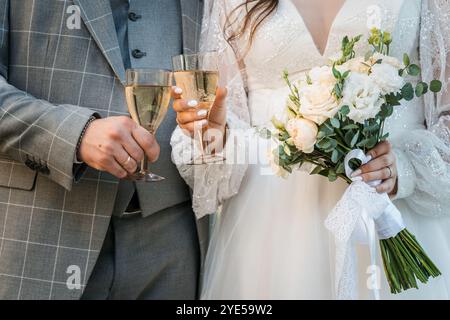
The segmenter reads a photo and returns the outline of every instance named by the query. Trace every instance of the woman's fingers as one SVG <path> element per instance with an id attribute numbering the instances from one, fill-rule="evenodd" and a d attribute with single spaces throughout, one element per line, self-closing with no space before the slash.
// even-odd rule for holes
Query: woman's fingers
<path id="1" fill-rule="evenodd" d="M 182 89 L 178 87 L 173 87 L 172 89 L 173 107 L 174 111 L 178 113 L 180 112 L 191 111 L 195 110 L 198 106 L 199 105 L 198 101 L 194 100 L 188 100 L 182 99 Z"/>
<path id="2" fill-rule="evenodd" d="M 376 187 L 376 191 L 381 194 L 384 193 L 388 193 L 395 189 L 396 179 L 392 178 L 386 179 L 388 180 L 383 181 L 383 183 Z"/>
<path id="3" fill-rule="evenodd" d="M 366 153 L 372 157 L 372 159 L 375 159 L 385 154 L 386 154 L 390 153 L 392 148 L 390 143 L 387 141 L 383 141 L 375 146 L 374 148 L 367 152 L 369 153 Z"/>
<path id="4" fill-rule="evenodd" d="M 183 91 L 182 89 L 176 86 L 174 86 L 173 85 L 171 94 L 173 99 L 181 99 L 181 94 L 182 96 Z"/>
<path id="5" fill-rule="evenodd" d="M 394 164 L 395 160 L 392 154 L 388 153 L 390 154 L 385 154 L 378 157 L 370 161 L 366 164 L 362 165 L 359 169 L 361 173 L 365 173 L 377 171 Z"/>
<path id="6" fill-rule="evenodd" d="M 184 131 L 190 132 L 188 133 L 191 135 L 193 135 L 196 130 L 200 130 L 208 125 L 208 121 L 205 119 L 202 120 L 193 122 L 191 122 L 184 124 L 179 124 L 180 128 Z"/>
<path id="7" fill-rule="evenodd" d="M 181 125 L 183 125 L 189 123 L 206 119 L 208 112 L 206 109 L 200 109 L 196 110 L 191 110 L 183 112 L 179 112 L 177 115 L 177 123 Z"/>
<path id="8" fill-rule="evenodd" d="M 365 173 L 360 175 L 361 178 L 366 182 L 378 180 L 384 180 L 389 179 L 393 177 L 395 177 L 394 169 L 390 167 L 385 167 L 381 169 L 376 171 Z"/>

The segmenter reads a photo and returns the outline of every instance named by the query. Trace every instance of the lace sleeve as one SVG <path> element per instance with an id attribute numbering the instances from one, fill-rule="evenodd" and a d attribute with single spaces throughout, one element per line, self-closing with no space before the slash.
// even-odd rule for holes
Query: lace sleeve
<path id="1" fill-rule="evenodd" d="M 446 0 L 427 0 L 422 2 L 422 19 L 420 41 L 420 56 L 423 81 L 428 82 L 434 79 L 440 79 L 443 84 L 443 91 L 437 95 L 429 94 L 425 95 L 425 117 L 427 124 L 427 130 L 413 130 L 403 137 L 399 144 L 401 148 L 396 152 L 399 174 L 399 192 L 396 198 L 402 198 L 412 210 L 418 214 L 437 217 L 450 214 L 450 117 L 446 114 L 450 109 L 450 40 L 449 36 L 450 30 L 450 2 Z"/>
<path id="2" fill-rule="evenodd" d="M 422 2 L 422 13 L 420 43 L 420 53 L 423 81 L 428 82 L 434 79 L 439 79 L 443 84 L 443 88 L 442 92 L 435 96 L 430 94 L 425 96 L 425 114 L 428 128 L 438 123 L 440 117 L 446 113 L 450 112 L 450 10 L 450 2 L 447 0 L 427 0 Z"/>
<path id="3" fill-rule="evenodd" d="M 228 143 L 225 148 L 226 163 L 222 164 L 194 165 L 185 164 L 192 153 L 192 139 L 183 134 L 178 126 L 171 139 L 172 151 L 172 157 L 182 176 L 192 189 L 193 193 L 193 208 L 198 219 L 205 215 L 215 213 L 223 202 L 237 193 L 247 168 L 245 163 L 234 162 L 236 152 L 243 149 L 242 143 L 246 143 L 245 135 L 249 126 L 249 113 L 247 103 L 247 97 L 243 77 L 243 68 L 238 50 L 230 45 L 224 37 L 224 26 L 226 17 L 231 11 L 230 1 L 219 0 L 221 1 L 206 0 L 200 44 L 200 51 L 219 51 L 221 65 L 219 69 L 221 86 L 226 86 L 228 91 L 227 100 L 227 125 L 230 131 L 241 132 L 237 143 Z"/>

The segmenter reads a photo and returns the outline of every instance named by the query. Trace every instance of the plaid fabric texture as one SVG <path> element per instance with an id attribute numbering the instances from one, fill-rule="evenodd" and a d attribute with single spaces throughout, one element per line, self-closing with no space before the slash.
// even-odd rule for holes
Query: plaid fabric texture
<path id="1" fill-rule="evenodd" d="M 114 26 L 109 0 L 0 0 L 0 299 L 79 299 L 100 251 L 108 226 L 116 195 L 118 181 L 110 175 L 89 168 L 78 183 L 74 183 L 73 162 L 77 141 L 89 117 L 96 113 L 102 116 L 127 115 L 123 85 L 125 72 Z M 196 51 L 200 28 L 201 0 L 181 0 L 185 52 Z M 49 171 L 31 170 L 26 162 L 35 164 Z M 81 16 L 81 27 L 77 29 L 77 16 Z"/>

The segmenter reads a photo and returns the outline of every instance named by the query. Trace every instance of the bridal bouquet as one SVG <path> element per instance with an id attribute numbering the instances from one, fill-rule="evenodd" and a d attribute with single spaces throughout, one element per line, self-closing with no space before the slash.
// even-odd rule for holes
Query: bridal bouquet
<path id="1" fill-rule="evenodd" d="M 440 271 L 428 257 L 414 236 L 405 227 L 400 214 L 386 194 L 378 194 L 373 187 L 382 181 L 373 181 L 368 184 L 351 177 L 353 171 L 370 160 L 366 155 L 367 151 L 388 138 L 388 134 L 383 131 L 386 119 L 392 115 L 394 109 L 403 100 L 409 101 L 428 92 L 440 92 L 442 84 L 436 80 L 430 83 L 418 82 L 415 86 L 406 79 L 419 76 L 420 68 L 405 54 L 402 61 L 388 55 L 392 39 L 390 34 L 374 28 L 367 40 L 373 49 L 364 56 L 356 56 L 354 46 L 363 36 L 353 38 L 345 37 L 342 41 L 342 55 L 327 65 L 313 68 L 297 81 L 291 82 L 286 71 L 284 77 L 291 92 L 287 100 L 287 118 L 283 120 L 272 118 L 275 130 L 264 129 L 262 132 L 266 138 L 275 138 L 278 146 L 272 153 L 273 166 L 279 176 L 285 176 L 306 163 L 314 165 L 311 173 L 326 176 L 331 182 L 341 178 L 351 185 L 327 219 L 326 226 L 334 233 L 337 246 L 336 287 L 338 296 L 348 298 L 349 286 L 355 286 L 348 280 L 353 266 L 350 240 L 360 229 L 371 246 L 371 254 L 373 263 L 375 256 L 373 247 L 376 234 L 380 240 L 380 247 L 385 271 L 392 293 L 397 293 L 410 288 L 418 288 L 417 279 L 425 284 L 430 277 L 440 276 Z"/>

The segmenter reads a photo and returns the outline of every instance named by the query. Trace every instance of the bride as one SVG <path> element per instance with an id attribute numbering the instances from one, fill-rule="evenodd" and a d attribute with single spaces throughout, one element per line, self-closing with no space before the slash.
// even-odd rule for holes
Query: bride
<path id="1" fill-rule="evenodd" d="M 371 27 L 378 27 L 393 34 L 394 41 L 391 54 L 400 58 L 403 53 L 408 53 L 413 60 L 419 61 L 419 43 L 424 82 L 437 77 L 447 86 L 450 74 L 445 61 L 450 45 L 448 38 L 449 22 L 440 20 L 432 13 L 450 14 L 449 5 L 443 1 L 397 0 L 328 0 L 324 1 L 290 0 L 213 0 L 206 6 L 202 37 L 202 51 L 218 50 L 222 56 L 220 74 L 228 90 L 225 104 L 225 90 L 220 89 L 209 118 L 209 126 L 227 132 L 227 164 L 187 165 L 182 161 L 192 142 L 193 121 L 203 120 L 202 125 L 207 125 L 204 115 L 195 111 L 192 102 L 182 101 L 179 89 L 175 91 L 179 126 L 172 137 L 173 157 L 182 175 L 193 189 L 193 206 L 198 217 L 218 212 L 205 265 L 202 299 L 334 299 L 334 242 L 324 225 L 324 220 L 341 196 L 346 187 L 345 183 L 329 183 L 325 178 L 302 171 L 295 172 L 286 179 L 267 174 L 267 163 L 228 161 L 244 139 L 247 147 L 264 146 L 250 128 L 267 126 L 273 116 L 283 112 L 287 90 L 281 73 L 286 69 L 293 80 L 311 67 L 323 65 L 340 50 L 340 40 L 345 36 L 366 35 Z M 380 286 L 382 298 L 419 299 L 450 299 L 450 143 L 449 117 L 444 116 L 450 108 L 450 100 L 445 94 L 415 100 L 398 107 L 388 126 L 391 142 L 378 145 L 371 153 L 373 160 L 359 172 L 365 181 L 382 179 L 383 183 L 377 190 L 389 194 L 401 212 L 408 228 L 414 233 L 443 274 L 417 290 L 410 290 L 399 295 L 391 295 L 383 270 Z M 358 246 L 359 299 L 371 298 L 367 285 L 369 261 L 366 246 Z M 356 52 L 362 55 L 370 49 L 362 41 Z M 234 129 L 240 132 L 239 144 L 230 138 Z"/>

